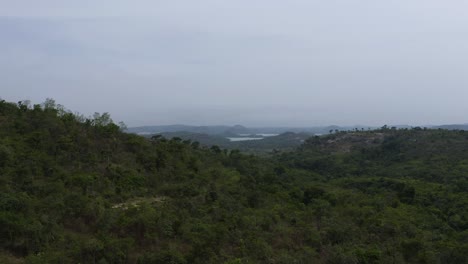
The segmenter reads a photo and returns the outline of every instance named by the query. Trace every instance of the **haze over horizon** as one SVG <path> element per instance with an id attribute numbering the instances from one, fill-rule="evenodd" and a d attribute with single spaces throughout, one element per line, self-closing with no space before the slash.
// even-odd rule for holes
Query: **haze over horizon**
<path id="1" fill-rule="evenodd" d="M 114 121 L 123 121 L 129 126 L 181 124 L 194 125 L 295 126 L 357 125 L 380 126 L 387 124 L 431 125 L 468 123 L 468 74 L 468 2 L 425 0 L 406 1 L 336 0 L 330 1 L 280 0 L 234 1 L 126 1 L 122 0 L 84 1 L 30 0 L 0 1 L 0 97 L 8 101 L 30 100 L 37 104 L 50 97 L 67 108 L 88 115 L 97 112 L 110 112 Z"/>

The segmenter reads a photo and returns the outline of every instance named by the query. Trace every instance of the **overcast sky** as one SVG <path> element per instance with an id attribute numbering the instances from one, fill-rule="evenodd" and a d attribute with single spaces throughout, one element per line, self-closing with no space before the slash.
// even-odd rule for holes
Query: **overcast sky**
<path id="1" fill-rule="evenodd" d="M 0 97 L 8 101 L 29 100 L 37 104 L 50 97 L 72 110 L 88 115 L 94 112 L 110 112 L 115 121 L 123 121 L 130 126 L 184 123 L 193 125 L 240 124 L 251 126 L 310 126 L 336 124 L 340 125 L 429 124 L 468 123 L 468 0 L 394 0 L 388 1 L 366 0 L 183 0 L 98 0 L 0 0 Z"/>

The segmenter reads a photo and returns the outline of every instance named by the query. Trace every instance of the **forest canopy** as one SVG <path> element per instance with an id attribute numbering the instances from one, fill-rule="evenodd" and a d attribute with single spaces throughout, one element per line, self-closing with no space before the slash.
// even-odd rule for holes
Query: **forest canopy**
<path id="1" fill-rule="evenodd" d="M 0 102 L 0 263 L 468 263 L 468 131 L 425 128 L 401 129 L 383 127 L 379 130 L 338 132 L 323 136 L 311 137 L 295 150 L 260 157 L 214 146 L 205 147 L 193 141 L 160 137 L 146 138 L 123 132 L 124 124 L 115 124 L 108 112 L 85 117 L 67 110 L 50 98 L 42 104 Z"/>

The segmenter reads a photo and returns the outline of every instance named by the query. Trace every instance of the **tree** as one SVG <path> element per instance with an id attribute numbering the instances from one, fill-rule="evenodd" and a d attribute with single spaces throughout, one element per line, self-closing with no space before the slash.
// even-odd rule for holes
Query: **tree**
<path id="1" fill-rule="evenodd" d="M 106 126 L 113 123 L 113 121 L 110 116 L 110 114 L 106 112 L 101 115 L 100 113 L 96 112 L 93 115 L 93 122 L 95 126 Z"/>
<path id="2" fill-rule="evenodd" d="M 46 98 L 46 99 L 42 104 L 44 110 L 52 110 L 56 108 L 56 103 L 54 99 L 50 98 Z"/>

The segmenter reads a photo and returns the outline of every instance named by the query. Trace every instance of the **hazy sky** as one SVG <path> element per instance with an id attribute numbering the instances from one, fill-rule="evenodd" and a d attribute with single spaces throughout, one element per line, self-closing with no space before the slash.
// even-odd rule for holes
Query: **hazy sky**
<path id="1" fill-rule="evenodd" d="M 195 0 L 133 0 L 0 0 L 0 97 L 8 101 L 29 100 L 37 104 L 49 96 L 70 109 L 88 115 L 94 112 L 110 112 L 115 121 L 125 121 L 129 126 L 183 123 L 200 125 L 237 124 L 252 126 L 309 126 L 335 124 L 354 125 L 468 123 L 468 0 L 319 0 Z"/>

